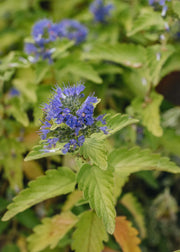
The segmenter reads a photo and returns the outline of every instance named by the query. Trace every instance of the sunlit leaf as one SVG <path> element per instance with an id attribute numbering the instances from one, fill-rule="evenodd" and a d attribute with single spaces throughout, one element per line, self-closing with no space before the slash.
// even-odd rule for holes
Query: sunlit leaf
<path id="1" fill-rule="evenodd" d="M 90 211 L 86 212 L 84 212 L 81 216 L 79 221 L 77 225 L 77 228 L 73 235 L 73 238 L 72 249 L 76 251 L 77 252 L 101 252 L 104 246 L 103 245 L 103 241 L 107 241 L 109 239 L 108 238 L 104 225 L 94 212 Z"/>
<path id="2" fill-rule="evenodd" d="M 117 113 L 115 114 L 107 114 L 104 118 L 106 122 L 106 125 L 108 129 L 108 134 L 106 135 L 103 133 L 94 133 L 92 136 L 92 138 L 96 138 L 99 142 L 99 140 L 107 138 L 113 134 L 119 131 L 125 127 L 127 126 L 138 122 L 138 120 L 133 118 L 126 114 L 121 114 Z"/>
<path id="3" fill-rule="evenodd" d="M 137 18 L 133 24 L 133 25 L 130 32 L 129 31 L 127 35 L 130 36 L 134 35 L 134 34 L 143 30 L 147 30 L 153 26 L 157 26 L 157 28 L 163 30 L 165 25 L 164 22 L 163 18 L 159 14 L 158 12 L 154 12 L 153 10 L 149 9 L 149 10 L 143 13 Z"/>
<path id="4" fill-rule="evenodd" d="M 136 146 L 130 149 L 126 147 L 117 149 L 111 152 L 109 155 L 108 161 L 113 168 L 121 173 L 126 172 L 130 174 L 141 170 L 152 170 L 163 171 L 173 173 L 180 173 L 180 167 L 179 167 L 174 163 L 169 160 L 169 158 L 160 156 L 159 154 L 152 153 L 151 150 L 147 149 L 140 149 L 142 148 Z"/>
<path id="5" fill-rule="evenodd" d="M 163 132 L 163 130 L 160 124 L 160 108 L 159 108 L 163 99 L 164 98 L 160 95 L 154 92 L 153 94 L 152 92 L 148 102 L 145 103 L 140 99 L 139 98 L 135 99 L 132 103 L 132 107 L 133 107 L 135 113 L 138 113 L 138 117 L 142 120 L 142 124 L 154 135 L 158 137 L 162 136 Z"/>
<path id="6" fill-rule="evenodd" d="M 128 180 L 129 176 L 129 172 L 122 172 L 118 170 L 115 170 L 114 173 L 114 197 L 116 201 L 117 199 L 120 195 L 121 195 L 123 187 Z"/>
<path id="7" fill-rule="evenodd" d="M 19 99 L 15 97 L 14 97 L 11 102 L 11 104 L 6 111 L 8 115 L 12 115 L 15 119 L 25 127 L 27 127 L 29 123 L 29 120 L 27 115 Z"/>
<path id="8" fill-rule="evenodd" d="M 104 224 L 106 228 L 109 233 L 113 233 L 115 225 L 115 214 L 116 216 L 114 205 L 114 198 L 113 193 L 114 183 L 113 172 L 110 168 L 104 171 L 98 167 L 94 165 L 95 166 L 91 166 L 87 164 L 85 164 L 80 170 L 77 177 L 79 188 L 81 190 L 84 192 L 84 197 L 89 201 L 91 208 L 95 209 L 96 212 L 98 216 L 102 219 Z"/>
<path id="9" fill-rule="evenodd" d="M 173 1 L 173 4 L 172 4 L 174 12 L 179 16 L 180 19 L 180 2 L 177 0 Z"/>
<path id="10" fill-rule="evenodd" d="M 24 161 L 28 161 L 42 158 L 51 156 L 56 155 L 61 155 L 63 154 L 61 150 L 65 144 L 66 143 L 58 143 L 58 145 L 54 148 L 49 149 L 51 150 L 45 150 L 44 146 L 42 145 L 44 144 L 38 145 L 33 147 L 32 151 L 28 154 L 24 160 Z"/>
<path id="11" fill-rule="evenodd" d="M 161 71 L 165 62 L 166 62 L 169 57 L 173 54 L 175 50 L 173 46 L 171 45 L 167 45 L 167 46 L 162 48 L 160 45 L 155 45 L 147 48 L 146 52 L 147 62 L 149 74 L 149 82 L 154 85 L 152 86 L 156 86 L 158 85 L 161 78 Z"/>
<path id="12" fill-rule="evenodd" d="M 84 143 L 80 150 L 80 154 L 83 155 L 84 158 L 87 159 L 89 158 L 92 162 L 93 163 L 101 168 L 101 169 L 106 170 L 107 168 L 107 150 L 105 142 L 102 140 L 98 140 L 94 137 L 90 137 L 92 138 L 87 138 Z"/>
<path id="13" fill-rule="evenodd" d="M 121 64 L 127 66 L 137 68 L 142 66 L 145 61 L 145 49 L 142 47 L 138 45 L 128 44 L 117 44 L 113 45 L 100 43 L 101 44 L 96 44 L 89 52 L 85 52 L 83 56 L 85 59 L 100 60 L 106 60 Z"/>
<path id="14" fill-rule="evenodd" d="M 53 197 L 71 192 L 74 188 L 75 184 L 75 175 L 69 168 L 61 167 L 57 170 L 50 170 L 46 172 L 46 175 L 39 177 L 34 181 L 29 182 L 29 186 L 27 189 L 23 190 L 14 198 L 13 203 L 12 203 L 8 206 L 8 210 L 3 217 L 2 220 L 5 221 L 11 218 L 17 214 L 17 213 L 21 212 L 30 207 L 40 202 Z"/>
<path id="15" fill-rule="evenodd" d="M 92 80 L 90 81 L 94 82 L 98 84 L 101 84 L 102 82 L 102 80 L 98 74 L 92 66 L 87 64 L 83 62 L 74 62 L 74 64 L 68 64 L 68 66 L 66 67 L 66 71 L 79 77 L 79 78 L 83 78 L 87 80 Z M 65 69 L 63 69 L 64 70 L 65 72 Z"/>

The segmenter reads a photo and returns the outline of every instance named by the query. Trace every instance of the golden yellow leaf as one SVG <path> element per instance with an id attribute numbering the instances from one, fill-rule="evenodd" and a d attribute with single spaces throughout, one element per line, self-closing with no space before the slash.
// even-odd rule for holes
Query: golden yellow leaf
<path id="1" fill-rule="evenodd" d="M 138 233 L 138 231 L 133 227 L 132 226 L 131 222 L 128 221 L 125 216 L 120 216 L 116 217 L 116 225 L 115 227 L 114 236 L 116 240 L 121 247 L 123 251 L 124 252 L 141 252 L 141 251 L 138 245 L 140 243 L 140 239 L 137 237 Z"/>

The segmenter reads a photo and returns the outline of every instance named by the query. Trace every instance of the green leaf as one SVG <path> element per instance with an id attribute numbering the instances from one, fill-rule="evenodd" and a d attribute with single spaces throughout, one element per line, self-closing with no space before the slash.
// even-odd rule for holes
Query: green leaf
<path id="1" fill-rule="evenodd" d="M 122 189 L 125 184 L 128 180 L 129 176 L 129 172 L 120 172 L 117 170 L 115 170 L 114 175 L 114 197 L 116 201 L 117 199 L 121 194 L 122 193 Z"/>
<path id="2" fill-rule="evenodd" d="M 35 79 L 35 83 L 38 84 L 42 81 L 49 69 L 49 66 L 46 61 L 40 61 L 42 62 L 37 62 L 35 65 L 35 69 L 36 67 L 35 72 L 36 74 Z"/>
<path id="3" fill-rule="evenodd" d="M 29 120 L 27 115 L 23 108 L 23 107 L 19 99 L 15 97 L 12 99 L 11 106 L 8 107 L 7 112 L 8 115 L 11 115 L 19 122 L 25 127 L 27 127 L 29 124 Z"/>
<path id="4" fill-rule="evenodd" d="M 97 213 L 98 217 L 102 218 L 102 219 L 107 231 L 112 234 L 114 230 L 115 226 L 115 218 L 116 214 L 114 206 L 114 195 L 113 197 L 114 182 L 113 171 L 109 169 L 108 169 L 104 171 L 98 167 L 94 165 L 95 166 L 91 166 L 87 164 L 85 164 L 80 170 L 78 174 L 77 179 L 79 185 L 79 189 L 83 191 L 84 192 L 84 196 L 89 202 L 92 209 L 95 209 L 96 213 Z"/>
<path id="5" fill-rule="evenodd" d="M 83 155 L 84 159 L 90 159 L 92 163 L 96 165 L 102 169 L 105 170 L 107 169 L 107 149 L 104 141 L 102 140 L 98 140 L 94 137 L 90 137 L 92 138 L 86 138 L 84 143 L 81 147 L 80 150 L 80 154 Z"/>
<path id="6" fill-rule="evenodd" d="M 50 247 L 50 249 L 52 249 L 56 247 L 58 243 L 64 236 L 76 223 L 78 219 L 75 215 L 70 212 L 65 212 L 58 215 L 56 215 L 51 218 L 45 218 L 42 220 L 42 224 L 35 227 L 34 229 L 34 233 L 30 236 L 28 238 L 29 247 L 29 251 L 33 252 L 37 252 L 42 250 L 46 248 L 46 247 Z"/>
<path id="7" fill-rule="evenodd" d="M 154 12 L 153 10 L 149 9 L 150 10 L 146 11 L 139 16 L 135 21 L 133 24 L 133 27 L 132 27 L 130 32 L 128 32 L 127 36 L 131 36 L 143 30 L 147 30 L 153 26 L 155 26 L 159 29 L 161 29 L 163 30 L 165 25 L 164 22 L 163 18 L 161 16 L 158 12 Z"/>
<path id="8" fill-rule="evenodd" d="M 77 225 L 77 228 L 73 235 L 73 239 L 72 248 L 76 252 L 101 252 L 103 249 L 103 241 L 107 241 L 108 237 L 106 231 L 102 222 L 101 221 L 94 212 L 90 211 L 89 211 L 82 214 L 79 221 Z"/>
<path id="9" fill-rule="evenodd" d="M 89 52 L 85 52 L 83 56 L 85 59 L 100 60 L 106 60 L 121 64 L 127 66 L 136 68 L 140 67 L 144 64 L 145 60 L 145 49 L 142 47 L 138 45 L 130 44 L 117 44 L 113 45 L 109 44 L 104 44 L 100 43 L 102 44 L 96 44 Z"/>
<path id="10" fill-rule="evenodd" d="M 116 114 L 107 114 L 104 118 L 106 121 L 106 125 L 109 130 L 107 135 L 106 135 L 103 133 L 95 133 L 90 137 L 95 138 L 98 140 L 98 141 L 106 138 L 117 132 L 127 126 L 138 122 L 139 120 L 133 118 L 128 115 L 124 114 L 120 114 L 118 113 Z"/>
<path id="11" fill-rule="evenodd" d="M 180 64 L 179 66 L 180 58 L 180 50 L 179 46 L 176 46 L 175 51 L 167 60 L 163 66 L 163 67 L 160 74 L 161 74 L 161 78 L 165 76 L 174 71 L 180 71 Z"/>
<path id="12" fill-rule="evenodd" d="M 158 189 L 159 185 L 156 179 L 155 175 L 153 171 L 140 171 L 136 173 L 135 172 L 136 177 L 140 178 L 140 179 L 145 181 L 145 183 L 154 189 Z"/>
<path id="13" fill-rule="evenodd" d="M 74 188 L 75 184 L 75 175 L 69 168 L 63 167 L 61 167 L 57 170 L 50 170 L 46 172 L 46 175 L 39 177 L 34 181 L 29 182 L 29 186 L 27 189 L 23 190 L 14 198 L 13 203 L 12 203 L 8 206 L 8 210 L 5 214 L 2 219 L 4 221 L 8 220 L 14 216 L 18 213 L 23 211 L 28 208 L 40 202 L 53 197 L 71 192 Z"/>
<path id="14" fill-rule="evenodd" d="M 91 65 L 88 64 L 84 62 L 75 62 L 71 64 L 70 64 L 64 69 L 63 70 L 63 71 L 67 70 L 66 71 L 74 75 L 80 77 L 78 78 L 83 78 L 87 80 L 89 80 L 98 84 L 101 84 L 102 82 L 102 80 L 98 74 Z"/>
<path id="15" fill-rule="evenodd" d="M 23 177 L 22 164 L 23 160 L 22 157 L 22 153 L 24 150 L 21 143 L 16 140 L 17 139 L 15 139 L 5 138 L 1 139 L 0 144 L 1 154 L 3 158 L 0 158 L 1 165 L 3 165 L 5 178 L 7 179 L 9 183 L 11 188 L 18 191 L 23 188 Z M 8 125 L 5 125 L 6 129 L 7 130 L 10 125 L 10 124 L 9 120 L 7 123 Z M 14 127 L 14 126 L 15 125 L 11 126 Z"/>
<path id="16" fill-rule="evenodd" d="M 140 230 L 141 237 L 143 238 L 147 237 L 146 236 L 145 219 L 144 218 L 143 209 L 141 205 L 138 201 L 136 197 L 131 193 L 126 193 L 121 200 L 121 202 L 131 213 L 135 219 L 136 222 Z"/>
<path id="17" fill-rule="evenodd" d="M 24 226 L 30 229 L 34 228 L 35 226 L 39 224 L 39 220 L 38 217 L 37 217 L 35 212 L 31 209 L 27 209 L 27 210 L 21 213 L 20 213 L 16 216 L 16 220 Z M 4 223 L 6 223 L 5 221 Z"/>
<path id="18" fill-rule="evenodd" d="M 180 19 L 180 4 L 179 0 L 174 0 L 172 4 L 174 12 L 179 16 Z"/>
<path id="19" fill-rule="evenodd" d="M 178 155 L 176 156 L 180 156 L 180 135 L 175 134 L 174 130 L 170 129 L 165 129 L 163 136 L 159 139 L 161 149 L 163 147 L 168 153 Z"/>
<path id="20" fill-rule="evenodd" d="M 65 144 L 66 143 L 58 143 L 56 146 L 56 148 L 51 148 L 48 152 L 44 149 L 43 144 L 34 146 L 32 150 L 26 157 L 24 160 L 24 161 L 28 161 L 42 158 L 51 156 L 56 155 L 62 155 L 63 153 L 62 154 L 61 150 Z"/>
<path id="21" fill-rule="evenodd" d="M 0 219 L 0 235 L 4 234 L 7 229 L 9 228 L 10 224 L 10 222 L 2 222 Z"/>
<path id="22" fill-rule="evenodd" d="M 155 46 L 148 47 L 146 51 L 147 62 L 149 71 L 149 82 L 153 84 L 153 86 L 157 86 L 158 85 L 161 78 L 161 71 L 164 64 L 167 60 L 174 52 L 175 50 L 173 46 L 171 45 L 165 45 L 167 46 L 162 48 L 160 45 L 153 45 Z"/>
<path id="23" fill-rule="evenodd" d="M 140 98 L 135 99 L 132 103 L 132 106 L 134 110 L 134 112 L 139 114 L 139 116 L 142 120 L 142 124 L 154 135 L 158 137 L 162 136 L 163 132 L 163 130 L 161 126 L 160 125 L 160 113 L 159 108 L 163 99 L 163 96 L 153 92 L 152 94 L 151 92 L 150 99 L 145 103 L 144 104 Z"/>
<path id="24" fill-rule="evenodd" d="M 130 117 L 129 115 L 123 114 L 125 115 L 121 114 L 117 113 L 119 114 L 111 115 L 110 114 L 105 117 L 105 121 L 106 119 L 108 129 L 110 129 L 109 131 L 110 136 L 111 135 L 117 132 L 123 128 L 127 126 L 138 122 L 138 120 Z M 108 137 L 109 135 L 104 135 L 104 139 L 106 136 Z"/>
<path id="25" fill-rule="evenodd" d="M 129 172 L 129 174 L 139 171 L 144 170 L 152 170 L 163 171 L 173 173 L 180 173 L 180 167 L 179 167 L 174 163 L 170 161 L 167 157 L 162 157 L 158 154 L 155 154 L 150 151 L 152 150 L 146 149 L 142 149 L 136 146 L 130 149 L 126 147 L 114 150 L 109 154 L 108 161 L 112 167 L 114 167 L 115 171 L 115 173 L 117 169 L 120 173 L 123 172 Z"/>

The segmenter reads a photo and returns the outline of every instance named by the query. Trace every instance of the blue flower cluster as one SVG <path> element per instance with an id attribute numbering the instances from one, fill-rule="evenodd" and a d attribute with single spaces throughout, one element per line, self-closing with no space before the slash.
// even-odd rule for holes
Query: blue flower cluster
<path id="1" fill-rule="evenodd" d="M 94 104 L 98 102 L 97 98 L 93 96 L 89 96 L 82 102 L 84 95 L 82 92 L 85 87 L 82 83 L 77 83 L 77 85 L 70 86 L 63 89 L 61 87 L 57 86 L 49 102 L 45 105 L 43 109 L 44 113 L 44 117 L 40 131 L 41 138 L 45 145 L 46 150 L 48 151 L 48 148 L 55 147 L 57 143 L 66 143 L 62 150 L 63 153 L 72 152 L 79 148 L 79 147 L 83 145 L 85 138 L 96 132 L 102 131 L 108 135 L 107 126 L 101 126 L 106 124 L 104 118 L 104 114 L 94 118 Z"/>
<path id="2" fill-rule="evenodd" d="M 167 1 L 172 1 L 170 0 L 149 0 L 149 5 L 151 5 L 155 7 L 160 6 L 162 6 L 162 11 L 161 15 L 164 17 L 166 14 L 168 7 L 166 4 Z"/>
<path id="3" fill-rule="evenodd" d="M 49 48 L 49 44 L 54 41 L 58 38 L 62 39 L 63 38 L 67 38 L 70 40 L 74 40 L 75 44 L 79 44 L 85 40 L 88 33 L 88 31 L 86 27 L 75 20 L 67 19 L 63 20 L 59 23 L 54 23 L 50 20 L 46 19 L 44 19 L 39 21 L 34 25 L 32 32 L 32 36 L 34 41 L 33 43 L 25 43 L 25 52 L 30 55 L 30 61 L 35 62 L 41 57 L 43 60 L 48 59 L 50 64 L 51 62 L 52 64 L 52 60 L 51 56 L 55 49 L 56 48 Z"/>
<path id="4" fill-rule="evenodd" d="M 110 4 L 105 5 L 103 1 L 104 0 L 95 0 L 90 6 L 90 10 L 94 16 L 94 20 L 97 22 L 102 22 L 102 23 L 106 22 L 106 20 L 110 14 L 110 12 L 113 8 L 113 6 L 114 5 Z"/>

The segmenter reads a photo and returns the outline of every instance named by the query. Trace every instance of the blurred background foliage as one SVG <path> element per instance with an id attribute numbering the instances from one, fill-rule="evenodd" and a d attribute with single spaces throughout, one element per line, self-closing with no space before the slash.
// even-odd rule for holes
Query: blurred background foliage
<path id="1" fill-rule="evenodd" d="M 96 96 L 101 98 L 101 102 L 97 107 L 97 113 L 110 110 L 122 113 L 126 113 L 139 119 L 140 123 L 124 129 L 110 139 L 109 146 L 132 146 L 139 145 L 143 148 L 147 147 L 158 153 L 168 156 L 180 166 L 180 34 L 180 6 L 178 1 L 170 1 L 166 17 L 162 18 L 160 10 L 155 11 L 146 0 L 111 0 L 114 7 L 106 23 L 95 23 L 89 9 L 91 1 L 79 0 L 0 0 L 0 6 L 0 151 L 0 213 L 3 214 L 7 205 L 18 192 L 26 186 L 28 182 L 43 174 L 48 169 L 52 169 L 62 165 L 74 166 L 74 161 L 68 156 L 56 156 L 28 162 L 23 161 L 24 157 L 28 152 L 39 140 L 38 131 L 42 114 L 41 107 L 50 95 L 53 86 L 57 84 L 63 86 L 63 83 L 73 83 L 80 80 L 85 81 L 87 94 L 95 92 Z M 130 175 L 117 202 L 117 215 L 126 215 L 140 232 L 142 242 L 140 246 L 143 252 L 168 252 L 180 248 L 180 214 L 179 210 L 180 200 L 180 176 L 157 172 L 143 171 Z M 43 18 L 48 18 L 55 22 L 59 22 L 66 18 L 76 19 L 88 28 L 87 40 L 78 46 L 66 39 L 53 42 L 52 47 L 57 48 L 52 56 L 53 60 L 52 65 L 45 60 L 40 60 L 34 64 L 29 61 L 29 57 L 24 51 L 24 41 L 31 41 L 31 33 L 34 23 Z M 60 212 L 67 199 L 64 195 L 44 202 L 18 215 L 11 221 L 4 222 L 0 221 L 0 251 L 5 252 L 28 252 L 26 238 L 32 233 L 32 229 L 46 216 L 51 216 Z M 58 245 L 56 249 L 45 249 L 44 252 L 70 251 L 69 242 L 70 237 L 68 234 Z M 106 246 L 116 251 L 122 251 L 111 236 Z M 72 209 L 76 213 L 80 213 L 85 206 L 80 204 Z"/>

